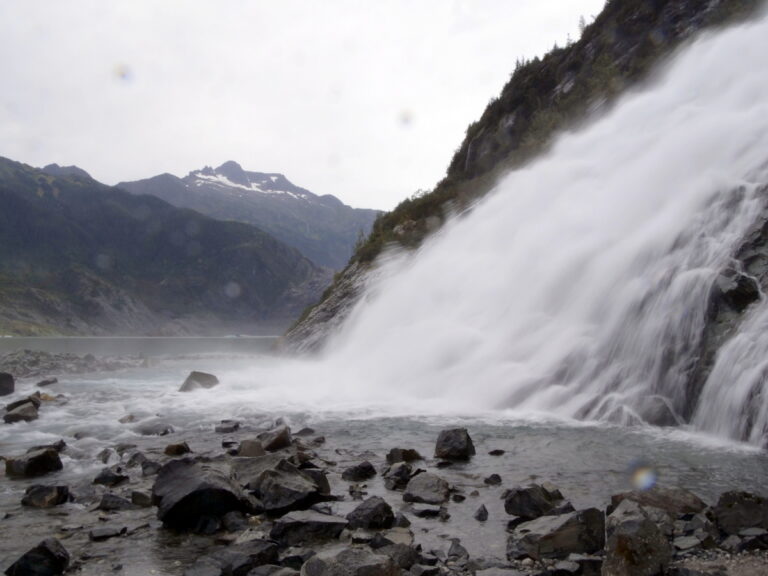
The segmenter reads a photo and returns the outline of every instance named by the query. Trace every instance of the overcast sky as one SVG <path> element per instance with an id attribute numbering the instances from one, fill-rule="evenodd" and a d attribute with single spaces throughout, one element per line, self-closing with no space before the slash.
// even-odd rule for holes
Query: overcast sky
<path id="1" fill-rule="evenodd" d="M 0 155 L 38 166 L 50 163 L 77 164 L 108 185 L 169 172 L 180 176 L 206 165 L 216 166 L 231 158 L 250 170 L 284 173 L 292 182 L 319 194 L 334 194 L 353 206 L 389 209 L 418 189 L 429 189 L 440 180 L 469 123 L 478 118 L 490 98 L 499 94 L 518 58 L 539 55 L 577 35 L 580 15 L 591 21 L 606 0 L 209 0 L 3 0 L 0 6 Z"/>

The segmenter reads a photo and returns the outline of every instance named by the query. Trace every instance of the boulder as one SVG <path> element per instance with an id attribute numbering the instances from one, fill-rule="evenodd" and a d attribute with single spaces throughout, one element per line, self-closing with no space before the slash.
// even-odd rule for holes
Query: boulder
<path id="1" fill-rule="evenodd" d="M 263 456 L 267 453 L 258 439 L 247 439 L 240 442 L 237 451 L 237 456 L 251 458 Z"/>
<path id="2" fill-rule="evenodd" d="M 187 442 L 180 442 L 182 443 L 171 444 L 167 445 L 164 450 L 164 454 L 170 456 L 174 457 L 183 455 L 192 452 Z"/>
<path id="3" fill-rule="evenodd" d="M 5 463 L 6 471 L 6 476 L 10 478 L 30 478 L 44 475 L 51 472 L 61 470 L 63 466 L 56 449 L 51 448 L 47 448 L 30 452 L 22 456 L 7 459 Z"/>
<path id="4" fill-rule="evenodd" d="M 270 538 L 277 541 L 286 546 L 296 546 L 307 542 L 324 541 L 337 539 L 348 523 L 345 518 L 321 513 L 309 510 L 291 512 L 275 520 L 270 533 Z"/>
<path id="5" fill-rule="evenodd" d="M 351 529 L 361 528 L 368 529 L 383 529 L 392 527 L 395 518 L 391 507 L 383 498 L 374 496 L 364 501 L 346 516 Z"/>
<path id="6" fill-rule="evenodd" d="M 457 428 L 455 429 L 448 429 L 441 431 L 436 442 L 435 453 L 435 457 L 451 460 L 468 460 L 471 456 L 475 455 L 475 448 L 466 428 Z"/>
<path id="7" fill-rule="evenodd" d="M 385 488 L 392 490 L 400 490 L 405 488 L 408 484 L 413 474 L 413 471 L 411 465 L 405 462 L 399 462 L 392 465 L 384 474 Z"/>
<path id="8" fill-rule="evenodd" d="M 473 517 L 478 521 L 483 522 L 487 521 L 488 517 L 488 511 L 485 505 L 481 505 L 474 514 Z"/>
<path id="9" fill-rule="evenodd" d="M 376 475 L 376 471 L 371 462 L 365 461 L 361 463 L 345 469 L 342 473 L 342 479 L 347 481 L 356 482 L 360 482 L 372 478 Z"/>
<path id="10" fill-rule="evenodd" d="M 392 560 L 397 567 L 403 570 L 408 570 L 419 561 L 419 552 L 414 548 L 408 545 L 402 544 L 393 544 L 381 547 L 376 550 L 376 554 L 379 554 L 387 556 Z"/>
<path id="11" fill-rule="evenodd" d="M 214 375 L 208 373 L 196 371 L 192 371 L 181 386 L 178 392 L 187 392 L 199 389 L 209 389 L 219 384 L 218 378 Z"/>
<path id="12" fill-rule="evenodd" d="M 671 561 L 672 549 L 667 538 L 658 526 L 644 514 L 639 505 L 624 502 L 608 517 L 608 537 L 603 565 L 603 573 L 618 576 L 652 576 L 663 573 Z"/>
<path id="13" fill-rule="evenodd" d="M 5 423 L 10 424 L 21 422 L 29 422 L 35 420 L 39 417 L 38 411 L 33 403 L 26 401 L 24 403 L 7 412 L 3 417 Z"/>
<path id="14" fill-rule="evenodd" d="M 682 488 L 674 487 L 668 488 L 655 486 L 648 490 L 639 490 L 612 495 L 610 510 L 616 509 L 622 501 L 627 500 L 635 502 L 644 507 L 652 507 L 662 509 L 674 518 L 682 514 L 696 514 L 701 512 L 708 506 L 698 496 L 691 492 Z"/>
<path id="15" fill-rule="evenodd" d="M 39 508 L 49 508 L 68 502 L 71 495 L 67 486 L 57 486 L 33 485 L 26 489 L 25 494 L 20 503 L 24 506 Z"/>
<path id="16" fill-rule="evenodd" d="M 206 469 L 187 459 L 171 460 L 160 469 L 152 489 L 153 502 L 158 506 L 157 516 L 165 526 L 180 531 L 200 532 L 213 521 L 217 521 L 227 513 L 234 510 L 247 511 L 248 505 L 239 488 L 220 472 L 212 469 Z"/>
<path id="17" fill-rule="evenodd" d="M 42 403 L 42 399 L 40 393 L 36 391 L 36 393 L 7 404 L 5 408 L 9 412 L 27 403 L 32 403 L 36 409 L 40 407 Z"/>
<path id="18" fill-rule="evenodd" d="M 285 425 L 281 425 L 269 431 L 260 434 L 258 438 L 266 451 L 270 452 L 290 447 L 292 441 L 290 428 Z"/>
<path id="19" fill-rule="evenodd" d="M 722 494 L 713 510 L 716 523 L 721 530 L 727 534 L 737 534 L 747 528 L 759 528 L 768 529 L 768 500 L 760 496 L 746 492 L 730 491 Z"/>
<path id="20" fill-rule="evenodd" d="M 56 538 L 50 538 L 43 541 L 23 555 L 6 570 L 5 574 L 9 576 L 51 576 L 63 574 L 69 565 L 70 557 L 68 552 Z"/>
<path id="21" fill-rule="evenodd" d="M 15 381 L 13 376 L 9 373 L 4 372 L 0 372 L 0 396 L 11 395 L 15 390 Z"/>
<path id="22" fill-rule="evenodd" d="M 377 553 L 363 548 L 349 548 L 336 553 L 322 553 L 312 557 L 301 567 L 301 576 L 400 576 L 400 569 L 392 559 L 386 555 Z"/>
<path id="23" fill-rule="evenodd" d="M 266 511 L 272 513 L 280 513 L 292 510 L 307 508 L 313 504 L 327 499 L 328 492 L 316 482 L 310 474 L 301 470 L 284 460 L 280 460 L 275 466 L 261 472 L 257 478 L 249 482 L 247 486 L 261 501 Z"/>
<path id="24" fill-rule="evenodd" d="M 421 460 L 423 459 L 419 452 L 413 449 L 401 448 L 392 448 L 386 456 L 386 461 L 390 466 L 399 462 L 411 462 Z"/>
<path id="25" fill-rule="evenodd" d="M 602 511 L 593 508 L 556 516 L 544 516 L 518 525 L 508 539 L 507 556 L 511 561 L 528 557 L 535 560 L 548 559 L 565 559 L 570 553 L 585 554 L 592 554 L 602 549 L 605 543 L 605 518 Z"/>
<path id="26" fill-rule="evenodd" d="M 102 498 L 97 508 L 98 510 L 107 511 L 116 511 L 133 509 L 134 507 L 131 501 L 111 493 L 105 493 Z"/>
<path id="27" fill-rule="evenodd" d="M 555 509 L 564 502 L 560 499 L 555 498 L 561 493 L 547 490 L 543 485 L 535 484 L 531 484 L 526 487 L 517 487 L 506 491 L 504 507 L 506 512 L 526 520 L 532 520 L 539 517 L 552 514 Z"/>
<path id="28" fill-rule="evenodd" d="M 122 468 L 119 466 L 111 468 L 105 468 L 93 479 L 93 484 L 104 485 L 104 486 L 113 487 L 117 486 L 129 480 L 128 476 L 122 473 Z"/>
<path id="29" fill-rule="evenodd" d="M 447 500 L 449 493 L 449 486 L 447 482 L 438 476 L 430 473 L 422 473 L 411 478 L 406 487 L 403 497 L 404 502 L 422 503 L 438 505 Z"/>

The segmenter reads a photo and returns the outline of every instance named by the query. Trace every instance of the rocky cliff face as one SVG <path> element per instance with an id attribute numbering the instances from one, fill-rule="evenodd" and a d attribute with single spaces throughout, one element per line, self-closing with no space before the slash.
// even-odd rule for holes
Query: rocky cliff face
<path id="1" fill-rule="evenodd" d="M 287 324 L 320 295 L 332 276 L 330 270 L 317 267 L 295 250 L 254 227 L 234 222 L 221 222 L 188 210 L 178 209 L 155 197 L 134 195 L 99 184 L 81 171 L 43 171 L 5 159 L 0 159 L 0 304 L 0 334 L 153 334 L 254 332 L 260 326 L 278 329 Z"/>
<path id="2" fill-rule="evenodd" d="M 179 207 L 190 208 L 214 218 L 244 222 L 253 225 L 298 250 L 317 265 L 337 269 L 343 268 L 348 262 L 356 242 L 367 234 L 379 212 L 375 210 L 351 208 L 332 195 L 319 196 L 292 183 L 283 174 L 246 171 L 237 162 L 229 161 L 216 168 L 207 167 L 192 172 L 183 178 L 165 174 L 140 181 L 119 183 L 119 187 L 136 194 L 150 194 Z"/>
<path id="3" fill-rule="evenodd" d="M 627 88 L 646 78 L 655 65 L 682 43 L 704 29 L 726 24 L 753 14 L 763 3 L 758 0 L 609 0 L 596 20 L 584 29 L 582 37 L 572 45 L 555 49 L 543 58 L 519 63 L 500 96 L 491 102 L 478 121 L 469 126 L 464 140 L 452 159 L 446 176 L 431 193 L 406 200 L 376 221 L 371 234 L 352 258 L 358 264 L 344 271 L 313 312 L 305 313 L 303 320 L 286 334 L 284 342 L 287 348 L 318 348 L 324 336 L 352 307 L 361 290 L 348 290 L 349 285 L 363 285 L 366 270 L 386 245 L 394 244 L 408 248 L 416 247 L 451 214 L 469 209 L 475 200 L 490 191 L 499 175 L 522 164 L 544 150 L 558 133 L 605 109 Z"/>

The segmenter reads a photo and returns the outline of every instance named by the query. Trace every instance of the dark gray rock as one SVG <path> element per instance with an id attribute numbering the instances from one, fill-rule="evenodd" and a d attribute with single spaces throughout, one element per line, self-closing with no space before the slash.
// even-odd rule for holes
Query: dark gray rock
<path id="1" fill-rule="evenodd" d="M 450 460 L 467 460 L 476 453 L 474 446 L 466 428 L 457 428 L 455 429 L 448 429 L 441 431 L 436 442 L 435 453 L 435 457 Z"/>
<path id="2" fill-rule="evenodd" d="M 382 497 L 374 496 L 364 501 L 346 516 L 351 529 L 359 528 L 370 529 L 384 529 L 392 527 L 395 517 L 391 507 Z"/>
<path id="3" fill-rule="evenodd" d="M 288 546 L 297 546 L 308 542 L 323 541 L 337 539 L 348 523 L 346 519 L 341 517 L 319 513 L 314 511 L 307 510 L 291 512 L 275 520 L 270 533 L 270 538 Z"/>
<path id="4" fill-rule="evenodd" d="M 253 491 L 254 495 L 260 499 L 266 511 L 272 513 L 281 513 L 286 511 L 306 508 L 316 503 L 327 499 L 327 492 L 318 485 L 308 471 L 301 470 L 284 460 L 280 460 L 276 465 L 261 472 L 258 477 L 248 483 L 247 487 Z"/>
<path id="5" fill-rule="evenodd" d="M 33 404 L 35 408 L 39 408 L 41 406 L 42 402 L 41 396 L 39 392 L 33 394 L 10 403 L 6 405 L 6 411 L 10 412 L 11 411 L 28 403 Z"/>
<path id="6" fill-rule="evenodd" d="M 260 434 L 258 438 L 262 444 L 262 446 L 266 451 L 271 452 L 289 447 L 292 441 L 290 428 L 284 424 L 269 431 Z"/>
<path id="7" fill-rule="evenodd" d="M 14 393 L 15 389 L 15 380 L 12 374 L 4 372 L 0 372 L 0 396 L 5 396 Z"/>
<path id="8" fill-rule="evenodd" d="M 399 568 L 403 570 L 408 570 L 419 561 L 419 552 L 407 544 L 390 544 L 376 549 L 376 554 L 388 556 L 394 563 Z"/>
<path id="9" fill-rule="evenodd" d="M 507 554 L 510 559 L 520 559 L 528 557 L 538 560 L 546 558 L 555 559 L 565 559 L 570 553 L 591 554 L 602 549 L 605 543 L 605 518 L 602 511 L 593 508 L 556 516 L 544 516 L 518 525 L 508 540 Z"/>
<path id="10" fill-rule="evenodd" d="M 38 508 L 50 508 L 68 502 L 70 498 L 69 490 L 67 486 L 56 486 L 34 485 L 26 489 L 25 494 L 21 502 L 23 506 Z"/>
<path id="11" fill-rule="evenodd" d="M 399 462 L 392 465 L 384 474 L 385 487 L 390 490 L 400 490 L 405 489 L 413 474 L 413 470 L 410 464 L 403 462 Z"/>
<path id="12" fill-rule="evenodd" d="M 181 392 L 187 392 L 199 389 L 209 389 L 219 384 L 218 378 L 214 375 L 207 373 L 196 371 L 192 371 L 181 386 L 179 390 Z"/>
<path id="13" fill-rule="evenodd" d="M 104 541 L 112 538 L 121 536 L 127 534 L 127 527 L 116 525 L 108 525 L 95 528 L 89 531 L 89 539 L 95 542 Z"/>
<path id="14" fill-rule="evenodd" d="M 342 473 L 342 479 L 347 481 L 356 482 L 361 482 L 374 477 L 376 474 L 376 470 L 370 462 L 365 461 L 361 463 L 345 469 Z"/>
<path id="15" fill-rule="evenodd" d="M 169 461 L 159 471 L 152 489 L 153 502 L 158 506 L 157 516 L 166 526 L 179 531 L 205 532 L 204 528 L 211 525 L 211 520 L 217 521 L 227 513 L 234 510 L 247 511 L 248 504 L 239 488 L 220 472 L 212 469 L 206 469 L 187 459 Z"/>
<path id="16" fill-rule="evenodd" d="M 474 519 L 479 520 L 477 521 L 483 522 L 487 521 L 488 517 L 488 511 L 485 505 L 481 505 L 473 515 Z"/>
<path id="17" fill-rule="evenodd" d="M 222 420 L 220 424 L 216 425 L 214 429 L 216 433 L 230 434 L 240 429 L 240 422 L 233 420 Z"/>
<path id="18" fill-rule="evenodd" d="M 30 452 L 22 456 L 9 458 L 5 461 L 6 476 L 10 478 L 28 478 L 40 476 L 56 471 L 61 470 L 63 466 L 58 453 L 54 448 L 48 448 Z"/>
<path id="19" fill-rule="evenodd" d="M 337 553 L 327 553 L 319 554 L 310 558 L 302 568 L 301 576 L 400 576 L 400 569 L 391 558 L 383 554 L 379 554 L 363 548 L 349 548 Z"/>
<path id="20" fill-rule="evenodd" d="M 505 502 L 504 506 L 507 513 L 527 520 L 531 520 L 542 516 L 551 514 L 553 511 L 562 501 L 554 499 L 553 494 L 541 485 L 535 484 L 531 484 L 526 487 L 518 487 L 508 490 L 505 496 Z"/>
<path id="21" fill-rule="evenodd" d="M 164 450 L 164 454 L 170 456 L 174 457 L 179 456 L 190 453 L 192 451 L 186 441 L 181 443 L 171 444 L 167 445 Z"/>
<path id="22" fill-rule="evenodd" d="M 122 473 L 122 468 L 118 466 L 113 468 L 105 468 L 94 478 L 93 483 L 110 487 L 114 487 L 128 481 L 129 477 Z"/>
<path id="23" fill-rule="evenodd" d="M 245 439 L 239 445 L 237 455 L 241 457 L 248 457 L 250 458 L 262 456 L 266 454 L 266 452 L 261 443 L 258 439 Z"/>
<path id="24" fill-rule="evenodd" d="M 134 509 L 134 504 L 130 501 L 117 495 L 110 493 L 105 493 L 102 497 L 97 509 L 104 511 L 116 511 Z"/>
<path id="25" fill-rule="evenodd" d="M 730 491 L 721 495 L 716 506 L 712 509 L 717 526 L 727 534 L 737 534 L 744 529 L 754 527 L 768 529 L 768 500 L 760 496 L 746 492 Z"/>
<path id="26" fill-rule="evenodd" d="M 622 501 L 629 500 L 637 503 L 644 507 L 652 507 L 662 509 L 674 518 L 682 514 L 696 514 L 701 512 L 708 506 L 700 498 L 693 493 L 682 488 L 674 487 L 669 488 L 654 486 L 653 488 L 643 491 L 634 491 L 617 494 L 612 496 L 610 510 L 616 509 Z"/>
<path id="27" fill-rule="evenodd" d="M 484 483 L 487 485 L 492 486 L 496 486 L 501 485 L 502 481 L 501 477 L 497 474 L 494 473 L 484 479 Z"/>
<path id="28" fill-rule="evenodd" d="M 132 491 L 131 496 L 131 503 L 136 506 L 143 508 L 152 507 L 152 498 L 150 494 L 142 491 Z"/>
<path id="29" fill-rule="evenodd" d="M 411 462 L 421 460 L 424 458 L 415 449 L 402 448 L 392 448 L 386 456 L 386 461 L 390 466 L 399 462 Z"/>
<path id="30" fill-rule="evenodd" d="M 38 387 L 46 387 L 58 383 L 58 379 L 55 377 L 46 379 L 40 381 L 35 385 Z"/>
<path id="31" fill-rule="evenodd" d="M 156 475 L 161 469 L 161 464 L 157 462 L 146 460 L 141 463 L 142 472 L 142 476 L 144 477 Z"/>
<path id="32" fill-rule="evenodd" d="M 21 422 L 29 422 L 35 420 L 39 417 L 38 410 L 32 402 L 25 401 L 24 403 L 7 412 L 3 417 L 5 423 L 10 424 Z"/>
<path id="33" fill-rule="evenodd" d="M 6 570 L 5 574 L 9 576 L 53 576 L 63 574 L 70 564 L 70 555 L 60 542 L 54 538 L 50 538 L 43 541 L 23 555 Z"/>
<path id="34" fill-rule="evenodd" d="M 412 566 L 409 572 L 410 576 L 439 576 L 440 572 L 440 568 L 437 566 L 432 566 L 420 564 L 417 564 Z"/>
<path id="35" fill-rule="evenodd" d="M 449 486 L 447 482 L 438 476 L 430 473 L 422 473 L 415 476 L 408 482 L 402 499 L 407 502 L 431 504 L 437 505 L 441 504 L 447 500 L 449 492 Z"/>
<path id="36" fill-rule="evenodd" d="M 278 551 L 276 543 L 257 539 L 217 550 L 200 558 L 189 568 L 184 572 L 184 576 L 201 576 L 208 574 L 219 576 L 243 576 L 250 575 L 254 569 L 264 565 L 274 564 L 278 562 Z"/>
<path id="37" fill-rule="evenodd" d="M 672 555 L 672 548 L 667 538 L 657 524 L 650 519 L 646 510 L 633 501 L 624 501 L 612 512 L 608 519 L 608 538 L 605 549 L 605 556 L 603 566 L 603 573 L 621 576 L 649 575 L 662 574 L 671 561 Z"/>

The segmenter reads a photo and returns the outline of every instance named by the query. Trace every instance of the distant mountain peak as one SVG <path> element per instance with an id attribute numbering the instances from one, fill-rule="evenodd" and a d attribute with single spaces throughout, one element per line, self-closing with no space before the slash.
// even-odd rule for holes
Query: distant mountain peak
<path id="1" fill-rule="evenodd" d="M 244 186 L 250 186 L 248 175 L 238 163 L 230 160 L 224 163 L 215 169 L 215 173 L 222 175 L 231 181 Z"/>
<path id="2" fill-rule="evenodd" d="M 82 169 L 74 165 L 66 166 L 61 166 L 55 163 L 52 163 L 45 166 L 41 169 L 44 173 L 54 176 L 61 177 L 69 177 L 74 176 L 92 179 L 89 173 Z"/>

